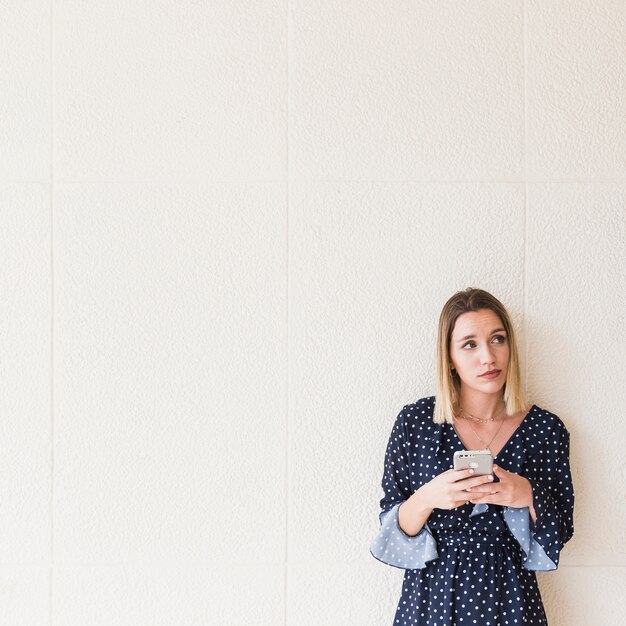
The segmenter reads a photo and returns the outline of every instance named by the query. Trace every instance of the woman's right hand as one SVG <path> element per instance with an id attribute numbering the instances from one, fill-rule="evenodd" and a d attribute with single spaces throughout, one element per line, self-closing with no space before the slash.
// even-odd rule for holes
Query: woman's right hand
<path id="1" fill-rule="evenodd" d="M 453 509 L 465 504 L 476 495 L 464 490 L 493 481 L 493 475 L 473 476 L 474 470 L 470 469 L 458 470 L 450 469 L 435 477 L 415 491 L 409 499 L 401 504 L 398 511 L 398 523 L 401 529 L 409 536 L 415 536 L 420 532 L 434 508 L 445 509 Z"/>
<path id="2" fill-rule="evenodd" d="M 428 509 L 453 509 L 465 504 L 473 497 L 473 493 L 464 491 L 469 488 L 487 483 L 493 482 L 493 474 L 473 476 L 474 470 L 470 469 L 456 470 L 450 469 L 438 475 L 422 486 L 412 495 L 419 500 L 421 506 Z"/>

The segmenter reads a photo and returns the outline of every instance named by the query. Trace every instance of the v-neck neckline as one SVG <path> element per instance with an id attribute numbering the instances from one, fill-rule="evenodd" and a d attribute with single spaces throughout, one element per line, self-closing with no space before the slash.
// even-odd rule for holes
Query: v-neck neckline
<path id="1" fill-rule="evenodd" d="M 494 460 L 502 456 L 502 454 L 508 446 L 509 444 L 516 436 L 529 417 L 536 405 L 532 404 L 528 412 L 524 416 L 514 431 L 509 438 L 500 449 L 496 455 L 493 455 Z M 454 435 L 459 443 L 460 443 L 464 450 L 467 450 L 464 443 L 461 441 L 460 437 L 457 432 L 454 424 L 451 424 Z"/>

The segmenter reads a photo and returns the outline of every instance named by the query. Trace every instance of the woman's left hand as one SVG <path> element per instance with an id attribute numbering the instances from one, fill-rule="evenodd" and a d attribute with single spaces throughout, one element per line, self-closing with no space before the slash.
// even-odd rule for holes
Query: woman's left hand
<path id="1" fill-rule="evenodd" d="M 532 487 L 529 481 L 525 477 L 507 471 L 494 464 L 493 467 L 494 473 L 500 481 L 484 485 L 480 485 L 467 490 L 476 496 L 471 498 L 470 502 L 475 503 L 485 503 L 519 508 L 528 507 L 534 511 L 533 506 Z"/>

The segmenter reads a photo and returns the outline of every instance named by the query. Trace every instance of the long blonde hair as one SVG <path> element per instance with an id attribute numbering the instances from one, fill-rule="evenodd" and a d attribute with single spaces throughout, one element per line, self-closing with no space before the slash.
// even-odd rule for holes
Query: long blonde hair
<path id="1" fill-rule="evenodd" d="M 450 340 L 458 317 L 464 313 L 487 309 L 491 310 L 499 317 L 506 332 L 510 350 L 508 368 L 503 397 L 506 405 L 506 412 L 510 415 L 525 409 L 526 405 L 522 388 L 521 373 L 519 363 L 519 355 L 513 325 L 505 307 L 497 298 L 482 289 L 468 288 L 454 294 L 445 304 L 439 317 L 437 344 L 437 370 L 436 399 L 433 420 L 437 424 L 452 423 L 459 410 L 461 381 L 459 375 L 451 372 L 452 362 L 450 356 Z"/>

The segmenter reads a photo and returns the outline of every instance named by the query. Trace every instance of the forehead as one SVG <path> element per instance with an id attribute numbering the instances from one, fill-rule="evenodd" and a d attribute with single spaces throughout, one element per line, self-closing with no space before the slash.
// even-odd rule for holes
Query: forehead
<path id="1" fill-rule="evenodd" d="M 498 315 L 491 310 L 487 309 L 469 312 L 463 314 L 457 318 L 452 334 L 453 337 L 462 336 L 469 334 L 487 334 L 497 328 L 502 328 L 503 325 Z"/>

